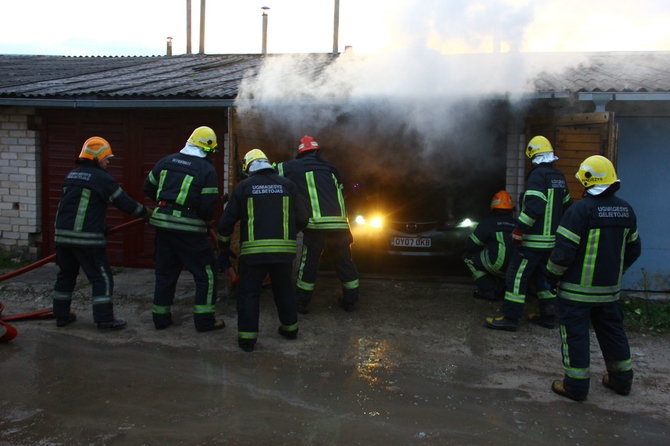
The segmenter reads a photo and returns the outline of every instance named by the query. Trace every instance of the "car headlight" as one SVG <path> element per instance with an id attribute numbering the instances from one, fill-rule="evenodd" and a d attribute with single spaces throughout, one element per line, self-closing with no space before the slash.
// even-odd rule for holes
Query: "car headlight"
<path id="1" fill-rule="evenodd" d="M 468 218 L 465 218 L 456 225 L 457 228 L 469 228 L 477 226 L 477 222 L 474 221 Z"/>
<path id="2" fill-rule="evenodd" d="M 357 215 L 354 219 L 354 221 L 357 225 L 369 227 L 377 229 L 383 227 L 383 219 L 379 216 L 374 216 L 368 219 L 362 215 Z"/>

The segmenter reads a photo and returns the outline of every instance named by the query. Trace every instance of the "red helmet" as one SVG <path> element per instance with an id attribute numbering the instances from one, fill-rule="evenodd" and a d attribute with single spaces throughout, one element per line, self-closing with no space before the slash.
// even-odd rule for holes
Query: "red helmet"
<path id="1" fill-rule="evenodd" d="M 310 150 L 315 150 L 320 148 L 319 145 L 313 137 L 306 135 L 300 139 L 300 143 L 298 149 L 298 153 L 301 153 Z"/>
<path id="2" fill-rule="evenodd" d="M 500 190 L 493 196 L 490 205 L 491 209 L 513 209 L 512 199 L 510 194 L 504 190 Z"/>

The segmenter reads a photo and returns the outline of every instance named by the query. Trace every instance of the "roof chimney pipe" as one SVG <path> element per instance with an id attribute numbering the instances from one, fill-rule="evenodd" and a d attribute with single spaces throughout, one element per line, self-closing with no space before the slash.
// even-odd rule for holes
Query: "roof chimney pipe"
<path id="1" fill-rule="evenodd" d="M 205 54 L 205 18 L 206 0 L 201 0 L 200 19 L 200 39 L 199 54 Z"/>
<path id="2" fill-rule="evenodd" d="M 167 37 L 166 48 L 166 55 L 168 56 L 172 56 L 172 42 L 173 38 L 171 37 Z"/>
<path id="3" fill-rule="evenodd" d="M 268 17 L 267 12 L 270 8 L 264 5 L 261 9 L 263 10 L 262 19 L 262 53 L 263 55 L 267 54 L 267 37 L 268 21 Z"/>
<path id="4" fill-rule="evenodd" d="M 333 41 L 333 54 L 338 54 L 338 45 L 339 23 L 339 16 L 340 4 L 339 0 L 334 0 L 334 18 Z"/>
<path id="5" fill-rule="evenodd" d="M 191 8 L 191 0 L 186 0 L 186 54 L 192 54 L 192 31 L 191 27 L 192 23 Z"/>

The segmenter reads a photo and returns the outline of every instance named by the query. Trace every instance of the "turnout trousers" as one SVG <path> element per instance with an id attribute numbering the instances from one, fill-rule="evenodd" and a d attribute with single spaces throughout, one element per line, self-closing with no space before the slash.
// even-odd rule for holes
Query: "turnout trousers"
<path id="1" fill-rule="evenodd" d="M 67 319 L 70 312 L 72 296 L 80 269 L 80 266 L 91 284 L 92 290 L 93 318 L 95 323 L 112 321 L 114 319 L 112 298 L 114 283 L 111 269 L 105 247 L 79 247 L 63 245 L 56 245 L 56 260 L 59 270 L 54 288 L 53 311 L 57 320 Z"/>
<path id="2" fill-rule="evenodd" d="M 589 326 L 592 326 L 604 358 L 608 374 L 613 385 L 617 387 L 630 387 L 633 377 L 633 372 L 629 344 L 623 325 L 623 314 L 619 302 L 595 303 L 580 302 L 559 298 L 558 305 L 564 374 L 564 388 L 573 395 L 585 397 L 589 393 L 590 375 L 590 341 Z"/>
<path id="3" fill-rule="evenodd" d="M 152 311 L 154 322 L 157 327 L 168 325 L 171 321 L 171 307 L 173 303 L 177 284 L 182 268 L 186 268 L 192 275 L 195 282 L 194 313 L 194 324 L 197 330 L 206 330 L 215 324 L 215 304 L 217 297 L 216 259 L 207 233 L 162 230 L 157 228 L 155 239 L 155 291 Z"/>
<path id="4" fill-rule="evenodd" d="M 316 280 L 321 256 L 325 249 L 332 250 L 334 255 L 336 273 L 342 284 L 342 303 L 346 306 L 352 306 L 357 302 L 359 295 L 359 276 L 351 255 L 350 245 L 354 240 L 349 230 L 334 231 L 312 230 L 303 230 L 303 244 L 296 284 L 298 306 L 307 307 L 310 303 Z"/>
<path id="5" fill-rule="evenodd" d="M 521 247 L 513 253 L 506 275 L 506 289 L 502 308 L 503 316 L 517 324 L 521 318 L 523 314 L 529 284 L 534 283 L 539 303 L 540 314 L 544 316 L 556 316 L 556 294 L 551 288 L 545 277 L 545 268 L 550 254 L 550 250 L 533 250 Z"/>
<path id="6" fill-rule="evenodd" d="M 286 332 L 298 332 L 298 323 L 295 291 L 292 281 L 292 262 L 250 264 L 244 256 L 240 256 L 239 263 L 240 278 L 237 293 L 238 333 L 238 339 L 254 344 L 258 336 L 259 329 L 260 297 L 263 279 L 269 273 L 275 304 L 281 325 L 280 329 Z"/>
<path id="7" fill-rule="evenodd" d="M 496 270 L 491 267 L 490 262 L 485 262 L 489 253 L 485 249 L 477 253 L 473 254 L 464 255 L 463 260 L 466 266 L 470 271 L 475 283 L 479 297 L 490 300 L 494 300 L 498 298 L 500 291 L 499 281 L 502 282 L 505 275 L 503 271 Z"/>

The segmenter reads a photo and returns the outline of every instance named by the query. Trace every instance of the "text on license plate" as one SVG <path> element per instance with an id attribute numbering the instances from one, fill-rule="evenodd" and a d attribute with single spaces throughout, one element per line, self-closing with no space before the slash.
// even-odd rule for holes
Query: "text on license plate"
<path id="1" fill-rule="evenodd" d="M 391 237 L 391 245 L 397 247 L 417 247 L 415 248 L 431 247 L 432 240 L 430 238 L 408 237 Z"/>

